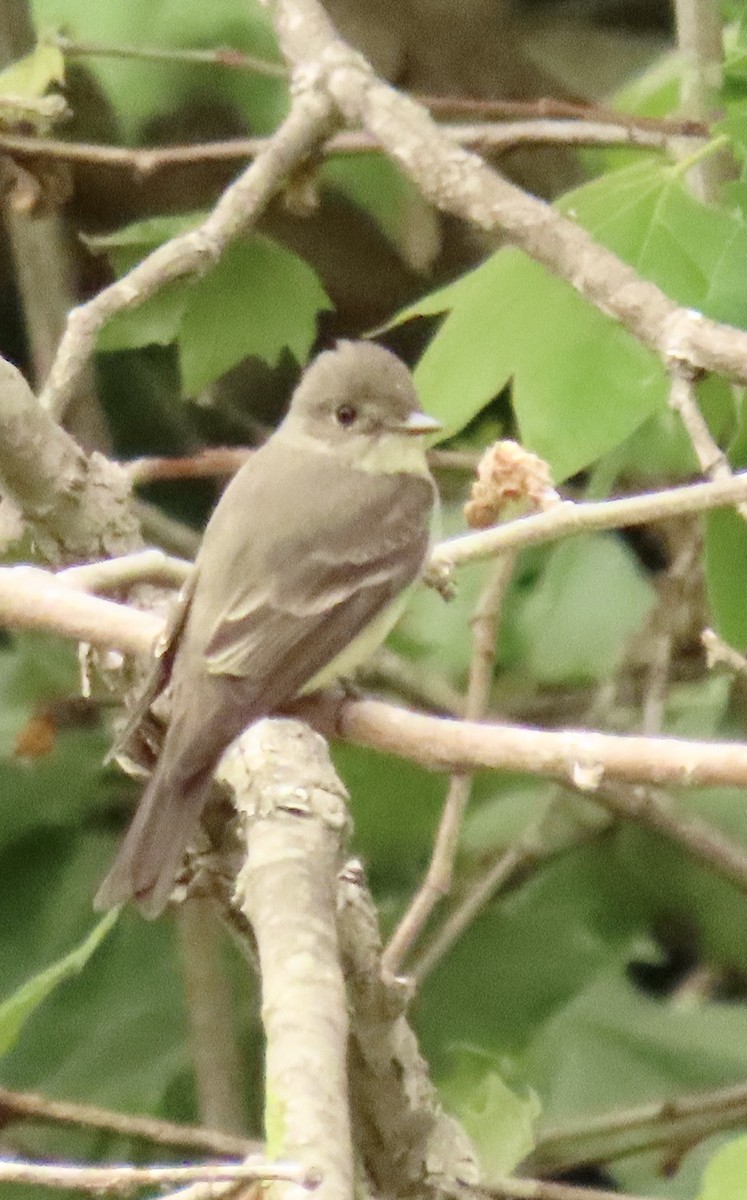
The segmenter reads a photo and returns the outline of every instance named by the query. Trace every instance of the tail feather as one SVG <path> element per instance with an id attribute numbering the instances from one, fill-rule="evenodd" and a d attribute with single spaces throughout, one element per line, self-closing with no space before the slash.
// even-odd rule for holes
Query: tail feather
<path id="1" fill-rule="evenodd" d="M 94 899 L 94 909 L 103 911 L 134 899 L 145 917 L 153 918 L 160 914 L 168 902 L 176 875 L 201 813 L 208 799 L 212 776 L 212 767 L 188 778 L 176 778 L 163 754 L 146 788 L 111 869 L 101 885 Z"/>

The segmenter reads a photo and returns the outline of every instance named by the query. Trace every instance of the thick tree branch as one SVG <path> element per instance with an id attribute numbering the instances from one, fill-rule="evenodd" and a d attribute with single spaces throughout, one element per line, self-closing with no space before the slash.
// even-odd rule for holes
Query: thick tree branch
<path id="1" fill-rule="evenodd" d="M 341 874 L 338 892 L 338 923 L 342 956 L 349 996 L 351 1025 L 349 1059 L 351 1100 L 356 1146 L 377 1195 L 439 1197 L 439 1178 L 477 1181 L 479 1174 L 474 1149 L 458 1123 L 444 1112 L 406 1016 L 408 987 L 390 975 L 383 963 L 378 917 L 359 863 L 352 860 Z"/>
<path id="2" fill-rule="evenodd" d="M 72 561 L 120 555 L 141 545 L 137 523 L 130 508 L 130 483 L 126 469 L 96 453 L 86 456 L 77 443 L 40 405 L 20 372 L 4 359 L 0 358 L 0 487 L 20 507 L 44 556 L 52 561 Z"/>
<path id="3" fill-rule="evenodd" d="M 243 833 L 243 862 L 236 881 L 235 902 L 251 925 L 257 946 L 262 984 L 262 1014 L 266 1037 L 266 1128 L 269 1154 L 320 1168 L 322 1176 L 320 1195 L 326 1200 L 350 1200 L 354 1179 L 353 1147 L 348 1104 L 347 1064 L 348 1012 L 336 927 L 336 889 L 347 825 L 346 794 L 334 771 L 323 739 L 298 721 L 264 720 L 251 727 L 224 760 L 219 776 L 233 788 Z"/>
<path id="4" fill-rule="evenodd" d="M 515 770 L 566 781 L 591 793 L 610 780 L 673 786 L 747 785 L 747 745 L 606 734 L 582 730 L 559 732 L 497 724 L 483 724 L 424 715 L 374 700 L 340 700 L 332 696 L 329 702 L 305 702 L 297 707 L 326 733 L 334 733 L 359 744 L 390 752 L 432 769 L 457 773 L 476 769 Z M 160 617 L 65 587 L 38 568 L 0 568 L 0 622 L 16 628 L 44 629 L 72 639 L 133 654 L 148 654 L 163 625 Z"/>

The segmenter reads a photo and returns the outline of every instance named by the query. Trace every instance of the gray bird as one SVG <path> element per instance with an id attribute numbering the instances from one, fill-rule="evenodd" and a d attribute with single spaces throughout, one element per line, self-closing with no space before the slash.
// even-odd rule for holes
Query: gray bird
<path id="1" fill-rule="evenodd" d="M 298 696 L 323 688 L 349 673 L 382 642 L 400 614 L 410 585 L 420 576 L 428 551 L 435 487 L 426 465 L 424 436 L 441 426 L 421 410 L 409 370 L 392 353 L 372 343 L 340 342 L 334 350 L 323 352 L 303 374 L 285 418 L 271 438 L 249 459 L 226 488 L 206 528 L 188 593 L 165 656 L 172 664 L 172 713 L 159 758 L 112 868 L 96 895 L 95 907 L 104 910 L 134 897 L 146 916 L 156 916 L 167 903 L 180 863 L 209 795 L 212 775 L 224 751 L 251 723 L 278 710 Z"/>

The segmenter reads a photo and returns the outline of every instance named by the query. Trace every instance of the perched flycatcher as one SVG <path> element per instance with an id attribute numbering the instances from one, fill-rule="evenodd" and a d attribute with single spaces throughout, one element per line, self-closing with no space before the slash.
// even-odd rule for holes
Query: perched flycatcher
<path id="1" fill-rule="evenodd" d="M 302 376 L 286 417 L 271 438 L 245 464 L 227 487 L 205 530 L 188 598 L 168 651 L 173 660 L 171 717 L 160 755 L 115 862 L 95 899 L 100 910 L 135 897 L 146 915 L 155 916 L 167 903 L 184 852 L 208 797 L 213 772 L 227 746 L 251 723 L 282 708 L 297 696 L 325 687 L 351 671 L 381 643 L 401 612 L 407 587 L 418 577 L 426 559 L 435 486 L 427 468 L 423 436 L 441 427 L 421 409 L 408 368 L 389 351 L 370 343 L 343 342 L 321 354 Z"/>

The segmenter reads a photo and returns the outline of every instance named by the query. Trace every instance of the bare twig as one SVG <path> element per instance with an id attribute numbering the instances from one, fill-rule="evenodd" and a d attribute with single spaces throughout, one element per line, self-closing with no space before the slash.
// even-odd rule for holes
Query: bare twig
<path id="1" fill-rule="evenodd" d="M 131 588 L 134 584 L 145 583 L 158 584 L 169 587 L 181 587 L 193 569 L 193 564 L 189 560 L 176 558 L 156 549 L 149 549 L 130 554 L 68 568 L 56 573 L 55 578 L 67 586 L 83 591 L 96 593 L 116 591 Z"/>
<path id="2" fill-rule="evenodd" d="M 627 1110 L 614 1111 L 597 1116 L 592 1115 L 540 1134 L 537 1145 L 522 1165 L 524 1170 L 542 1174 L 557 1172 L 592 1163 L 609 1162 L 631 1155 L 645 1153 L 671 1146 L 690 1145 L 720 1131 L 742 1125 L 747 1115 L 747 1084 L 688 1096 L 675 1097 Z"/>
<path id="3" fill-rule="evenodd" d="M 30 163 L 47 161 L 92 164 L 125 171 L 144 177 L 179 167 L 200 163 L 241 163 L 255 158 L 267 148 L 270 138 L 252 137 L 180 145 L 131 148 L 26 136 L 0 132 L 0 149 L 19 161 Z M 673 135 L 667 132 L 611 122 L 589 122 L 547 119 L 521 122 L 441 125 L 444 134 L 458 144 L 480 151 L 497 153 L 506 152 L 520 145 L 555 145 L 635 148 L 671 152 Z M 324 157 L 381 152 L 381 148 L 371 135 L 360 131 L 344 131 L 329 140 L 324 148 Z M 700 134 L 689 137 L 701 140 Z"/>
<path id="4" fill-rule="evenodd" d="M 680 417 L 692 444 L 698 462 L 705 475 L 712 480 L 725 480 L 734 476 L 726 455 L 720 448 L 713 438 L 697 403 L 695 391 L 695 380 L 692 373 L 684 368 L 673 368 L 671 374 L 669 405 Z M 743 502 L 735 506 L 743 517 L 747 517 L 747 503 Z"/>
<path id="5" fill-rule="evenodd" d="M 274 1163 L 261 1160 L 230 1164 L 208 1164 L 192 1166 L 118 1166 L 95 1167 L 60 1164 L 52 1165 L 0 1160 L 0 1181 L 18 1184 L 29 1184 L 57 1189 L 73 1189 L 96 1194 L 123 1194 L 148 1186 L 158 1186 L 196 1181 L 210 1183 L 236 1183 L 244 1181 L 284 1181 L 311 1191 L 320 1185 L 318 1171 L 289 1164 Z"/>
<path id="6" fill-rule="evenodd" d="M 170 516 L 157 506 L 140 499 L 135 499 L 132 504 L 133 511 L 142 526 L 143 536 L 163 549 L 170 554 L 188 558 L 194 558 L 199 547 L 200 535 L 196 529 Z"/>
<path id="7" fill-rule="evenodd" d="M 231 476 L 251 457 L 252 450 L 248 447 L 215 447 L 204 449 L 193 455 L 177 457 L 144 457 L 122 464 L 134 486 L 164 480 L 208 478 Z"/>
<path id="8" fill-rule="evenodd" d="M 378 690 L 383 685 L 387 691 L 393 691 L 404 699 L 430 711 L 453 716 L 464 716 L 464 699 L 461 693 L 441 675 L 423 665 L 392 650 L 385 645 L 381 647 L 358 669 L 357 676 L 364 686 L 372 686 Z"/>
<path id="9" fill-rule="evenodd" d="M 592 797 L 615 815 L 633 820 L 666 836 L 684 849 L 687 853 L 735 885 L 743 892 L 747 892 L 747 852 L 736 843 L 713 826 L 696 817 L 685 815 L 668 794 L 651 787 L 627 787 L 621 784 L 611 785 L 604 784 Z"/>
<path id="10" fill-rule="evenodd" d="M 58 34 L 50 40 L 68 57 L 107 57 L 158 62 L 178 62 L 216 66 L 280 78 L 288 78 L 288 72 L 284 64 L 257 57 L 235 49 L 222 48 L 214 49 L 200 49 L 165 47 L 147 47 L 77 41 Z"/>
<path id="11" fill-rule="evenodd" d="M 165 1121 L 153 1117 L 127 1114 L 94 1106 L 55 1100 L 36 1093 L 18 1092 L 0 1088 L 0 1114 L 3 1124 L 25 1120 L 101 1131 L 128 1138 L 135 1138 L 162 1146 L 187 1148 L 222 1157 L 241 1157 L 262 1152 L 261 1143 L 215 1130 Z"/>
<path id="12" fill-rule="evenodd" d="M 159 480 L 206 478 L 230 476 L 240 469 L 254 451 L 252 447 L 213 447 L 204 449 L 193 455 L 178 457 L 144 457 L 122 464 L 133 484 L 140 485 Z M 466 451 L 456 451 L 435 449 L 428 452 L 429 465 L 436 470 L 452 470 L 470 473 L 475 471 L 480 455 Z"/>
<path id="13" fill-rule="evenodd" d="M 727 478 L 608 501 L 576 502 L 564 501 L 549 510 L 485 530 L 448 539 L 434 549 L 429 566 L 429 575 L 436 579 L 447 578 L 455 568 L 467 563 L 519 548 L 551 541 L 573 533 L 605 530 L 636 525 L 680 515 L 707 511 L 747 500 L 747 473 L 743 472 Z"/>
<path id="14" fill-rule="evenodd" d="M 493 896 L 530 866 L 538 862 L 541 857 L 534 846 L 522 842 L 501 853 L 487 870 L 475 881 L 461 901 L 447 917 L 425 949 L 418 957 L 408 975 L 420 986 L 438 963 L 444 958 Z"/>
<path id="15" fill-rule="evenodd" d="M 711 629 L 705 629 L 701 635 L 701 641 L 706 652 L 708 669 L 711 669 L 719 664 L 734 672 L 741 674 L 747 674 L 747 658 L 726 643 Z"/>
<path id="16" fill-rule="evenodd" d="M 69 400 L 81 370 L 92 354 L 99 331 L 113 315 L 139 304 L 170 281 L 203 271 L 216 262 L 229 243 L 248 228 L 291 174 L 324 140 L 334 126 L 332 103 L 313 83 L 299 89 L 288 116 L 256 160 L 222 195 L 208 218 L 197 228 L 173 239 L 150 254 L 128 273 L 69 314 L 67 326 L 41 399 L 46 409 L 59 416 Z"/>
<path id="17" fill-rule="evenodd" d="M 462 822 L 472 788 L 472 777 L 468 774 L 457 774 L 451 779 L 426 877 L 410 903 L 384 951 L 382 962 L 385 970 L 391 975 L 398 974 L 407 955 L 422 931 L 436 906 L 450 891 Z M 489 700 L 493 674 L 500 607 L 513 572 L 516 555 L 507 555 L 492 566 L 488 580 L 479 597 L 472 619 L 473 646 L 464 715 L 469 720 L 480 720 L 484 715 Z"/>
<path id="18" fill-rule="evenodd" d="M 641 1196 L 623 1192 L 529 1179 L 507 1178 L 498 1181 L 494 1180 L 482 1187 L 474 1189 L 456 1189 L 446 1188 L 447 1193 L 460 1196 L 465 1200 L 468 1195 L 472 1198 L 489 1196 L 497 1200 L 657 1200 L 652 1196 Z"/>
<path id="19" fill-rule="evenodd" d="M 478 97 L 414 94 L 412 98 L 442 118 L 453 117 L 487 120 L 521 120 L 558 119 L 621 124 L 629 128 L 658 131 L 673 137 L 710 137 L 710 125 L 702 120 L 679 116 L 656 117 L 619 111 L 611 106 L 591 101 L 576 101 L 546 97 L 527 100 L 512 100 Z"/>
<path id="20" fill-rule="evenodd" d="M 723 478 L 731 474 L 728 461 L 724 453 L 715 442 L 696 401 L 694 388 L 695 380 L 690 372 L 684 369 L 673 369 L 669 396 L 669 405 L 679 415 L 688 434 L 701 469 L 710 479 Z"/>
<path id="21" fill-rule="evenodd" d="M 51 162 L 94 165 L 133 174 L 142 179 L 161 173 L 198 164 L 243 164 L 256 158 L 268 148 L 272 138 L 250 137 L 172 146 L 124 147 L 3 133 L 0 128 L 0 151 L 33 170 L 33 163 Z M 458 144 L 481 152 L 506 153 L 522 145 L 551 145 L 613 147 L 619 146 L 672 153 L 672 135 L 662 131 L 643 129 L 613 123 L 546 120 L 522 122 L 440 126 L 446 136 Z M 325 158 L 382 152 L 380 145 L 365 131 L 344 131 L 329 139 L 321 151 Z"/>

